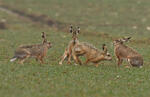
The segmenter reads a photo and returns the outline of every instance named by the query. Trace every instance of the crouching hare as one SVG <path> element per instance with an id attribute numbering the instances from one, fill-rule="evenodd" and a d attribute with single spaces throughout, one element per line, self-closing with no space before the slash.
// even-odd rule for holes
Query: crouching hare
<path id="1" fill-rule="evenodd" d="M 51 42 L 47 42 L 46 36 L 44 32 L 42 32 L 42 34 L 43 42 L 41 44 L 29 45 L 23 45 L 19 46 L 15 52 L 14 56 L 10 61 L 12 62 L 18 59 L 20 64 L 23 64 L 25 60 L 26 59 L 30 57 L 34 57 L 36 60 L 37 62 L 39 59 L 40 63 L 44 63 L 43 59 L 46 55 L 49 48 L 51 48 L 52 45 Z"/>
<path id="2" fill-rule="evenodd" d="M 142 57 L 138 52 L 131 48 L 125 45 L 124 42 L 130 41 L 128 40 L 132 38 L 130 37 L 127 38 L 124 38 L 116 40 L 113 42 L 114 46 L 114 52 L 118 60 L 118 66 L 120 66 L 122 64 L 123 60 L 123 59 L 127 59 L 127 60 L 132 66 L 137 67 L 142 67 L 143 63 L 143 58 Z"/>
<path id="3" fill-rule="evenodd" d="M 83 43 L 76 44 L 74 48 L 73 49 L 72 54 L 73 58 L 75 61 L 75 62 L 80 64 L 81 65 L 82 65 L 81 60 L 80 61 L 79 56 L 85 56 L 86 58 L 86 62 L 83 64 L 88 64 L 88 62 L 90 62 L 94 63 L 96 67 L 98 67 L 98 63 L 103 60 L 110 60 L 108 61 L 112 60 L 112 58 L 109 53 L 108 54 L 107 48 L 105 44 L 103 44 L 102 49 L 102 51 L 99 50 L 93 46 L 87 43 L 81 42 Z"/>

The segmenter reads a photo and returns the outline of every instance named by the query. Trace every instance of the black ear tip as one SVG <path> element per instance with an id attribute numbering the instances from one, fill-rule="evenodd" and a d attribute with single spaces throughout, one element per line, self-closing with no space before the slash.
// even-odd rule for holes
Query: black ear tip
<path id="1" fill-rule="evenodd" d="M 71 33 L 74 31 L 70 30 L 70 34 Z"/>
<path id="2" fill-rule="evenodd" d="M 81 29 L 79 28 L 81 27 L 77 26 L 78 29 Z"/>
<path id="3" fill-rule="evenodd" d="M 42 38 L 44 38 L 44 35 L 42 33 Z"/>
<path id="4" fill-rule="evenodd" d="M 80 31 L 80 27 L 78 25 L 77 30 L 78 34 Z"/>
<path id="5" fill-rule="evenodd" d="M 107 44 L 102 44 L 102 49 L 104 50 L 106 45 Z"/>
<path id="6" fill-rule="evenodd" d="M 46 38 L 46 36 L 45 32 L 42 32 L 42 38 Z"/>
<path id="7" fill-rule="evenodd" d="M 74 32 L 73 31 L 73 27 L 71 25 L 70 27 L 70 33 Z"/>
<path id="8" fill-rule="evenodd" d="M 70 28 L 74 27 L 72 26 L 74 25 L 70 24 Z"/>
<path id="9" fill-rule="evenodd" d="M 102 44 L 102 46 L 106 46 L 106 44 Z"/>
<path id="10" fill-rule="evenodd" d="M 128 39 L 131 39 L 133 37 L 128 37 Z"/>

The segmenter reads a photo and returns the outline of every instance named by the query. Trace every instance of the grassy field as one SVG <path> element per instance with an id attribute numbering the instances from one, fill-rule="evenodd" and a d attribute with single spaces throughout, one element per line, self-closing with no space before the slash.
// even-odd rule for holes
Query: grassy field
<path id="1" fill-rule="evenodd" d="M 28 14 L 44 15 L 55 21 L 58 21 L 62 23 L 69 24 L 65 28 L 66 31 L 58 28 L 49 26 L 41 23 L 34 22 L 29 19 L 17 16 L 13 14 L 0 10 L 0 20 L 5 18 L 8 29 L 0 29 L 0 97 L 148 97 L 150 94 L 149 89 L 150 91 L 150 76 L 149 78 L 150 72 L 149 59 L 150 45 L 150 30 L 148 29 L 150 26 L 150 0 L 81 0 L 0 0 L 0 7 L 3 5 L 8 6 L 10 8 L 19 10 Z M 65 61 L 62 66 L 58 65 L 60 57 L 63 53 L 66 46 L 71 39 L 71 34 L 67 31 L 70 24 L 79 25 L 81 28 L 81 32 L 79 35 L 79 40 L 88 42 L 94 45 L 101 50 L 101 44 L 106 43 L 109 51 L 114 59 L 110 62 L 108 61 L 101 62 L 98 68 L 90 64 L 86 66 L 73 65 L 74 61 L 72 65 L 67 65 Z M 24 44 L 32 44 L 41 42 L 41 32 L 45 31 L 48 34 L 47 39 L 52 42 L 53 46 L 48 52 L 48 54 L 45 60 L 46 64 L 41 65 L 33 59 L 27 60 L 24 65 L 21 65 L 16 62 L 13 63 L 9 62 L 10 58 L 14 55 L 14 51 L 19 45 Z M 144 64 L 143 68 L 124 68 L 128 63 L 125 61 L 122 66 L 118 68 L 116 63 L 114 54 L 113 49 L 112 39 L 120 38 L 126 36 L 131 36 L 132 40 L 127 44 L 138 51 L 142 55 L 144 59 Z"/>

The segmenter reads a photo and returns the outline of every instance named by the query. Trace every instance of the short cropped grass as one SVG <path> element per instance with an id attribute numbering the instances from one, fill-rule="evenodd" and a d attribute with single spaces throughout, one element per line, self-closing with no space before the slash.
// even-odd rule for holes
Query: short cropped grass
<path id="1" fill-rule="evenodd" d="M 0 11 L 0 19 L 5 19 L 8 29 L 0 29 L 0 96 L 5 97 L 148 97 L 150 94 L 149 89 L 150 91 L 150 76 L 149 78 L 150 72 L 149 59 L 150 45 L 149 37 L 150 17 L 149 13 L 150 9 L 150 0 L 83 0 L 1 0 L 0 3 L 25 12 L 35 14 L 43 14 L 49 16 L 49 18 L 65 23 L 79 25 L 81 28 L 81 32 L 78 37 L 80 41 L 84 41 L 92 44 L 96 47 L 100 49 L 102 44 L 104 43 L 108 46 L 108 50 L 113 57 L 112 61 L 102 61 L 97 69 L 93 64 L 78 66 L 80 65 L 75 66 L 73 60 L 71 65 L 67 65 L 65 61 L 62 66 L 58 65 L 60 58 L 68 44 L 71 39 L 71 34 L 68 32 L 61 31 L 61 29 L 55 29 L 55 28 L 36 23 L 26 19 Z M 17 62 L 11 63 L 9 61 L 17 47 L 22 44 L 36 44 L 42 42 L 41 35 L 43 31 L 47 33 L 47 39 L 52 42 L 53 46 L 48 52 L 47 57 L 43 60 L 45 60 L 45 64 L 41 64 L 37 62 L 33 59 L 26 60 L 25 65 L 18 64 Z M 118 38 L 126 36 L 130 36 L 132 37 L 131 41 L 127 44 L 138 51 L 142 55 L 144 59 L 144 64 L 143 68 L 126 68 L 124 67 L 129 64 L 125 61 L 119 69 L 117 66 L 115 58 L 113 51 L 113 47 L 112 40 Z M 64 29 L 68 30 L 69 25 Z"/>

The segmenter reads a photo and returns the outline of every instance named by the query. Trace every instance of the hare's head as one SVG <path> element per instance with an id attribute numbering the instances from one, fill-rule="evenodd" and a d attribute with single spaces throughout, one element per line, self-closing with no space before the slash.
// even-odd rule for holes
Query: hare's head
<path id="1" fill-rule="evenodd" d="M 52 43 L 51 42 L 47 42 L 46 45 L 48 49 L 52 47 Z"/>
<path id="2" fill-rule="evenodd" d="M 104 60 L 112 60 L 112 58 L 109 52 L 108 53 L 107 47 L 104 43 L 102 46 L 102 50 L 103 50 L 102 54 L 104 58 Z"/>
<path id="3" fill-rule="evenodd" d="M 80 27 L 76 27 L 76 30 L 75 28 L 74 30 L 72 25 L 70 25 L 70 33 L 72 33 L 72 36 L 73 40 L 77 40 L 77 36 L 80 32 Z"/>
<path id="4" fill-rule="evenodd" d="M 52 46 L 51 42 L 47 41 L 45 32 L 42 32 L 43 44 L 46 44 L 47 48 L 51 48 Z"/>
<path id="5" fill-rule="evenodd" d="M 132 37 L 127 37 L 125 38 L 126 37 L 119 39 L 113 41 L 114 46 L 119 44 L 123 44 L 124 42 L 128 42 L 131 38 Z"/>
<path id="6" fill-rule="evenodd" d="M 46 36 L 45 32 L 42 32 L 43 44 L 47 42 Z"/>

